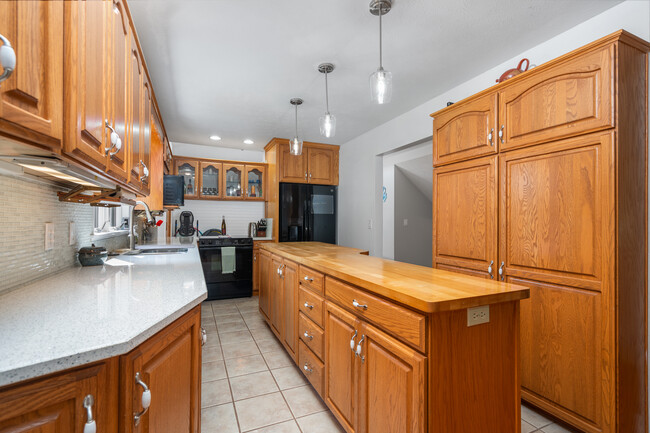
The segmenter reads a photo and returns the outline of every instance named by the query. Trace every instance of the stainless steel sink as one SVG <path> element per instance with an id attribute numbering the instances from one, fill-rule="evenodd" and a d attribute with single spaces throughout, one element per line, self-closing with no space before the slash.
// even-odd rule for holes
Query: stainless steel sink
<path id="1" fill-rule="evenodd" d="M 180 254 L 188 252 L 188 248 L 182 248 L 174 247 L 172 248 L 153 248 L 141 249 L 135 250 L 142 254 L 150 255 L 171 254 Z"/>

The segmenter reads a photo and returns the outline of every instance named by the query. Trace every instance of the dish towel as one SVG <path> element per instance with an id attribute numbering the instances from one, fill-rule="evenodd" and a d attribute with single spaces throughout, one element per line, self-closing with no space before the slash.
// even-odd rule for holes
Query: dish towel
<path id="1" fill-rule="evenodd" d="M 236 257 L 235 253 L 236 249 L 235 247 L 221 247 L 222 271 L 223 274 L 231 274 L 235 272 L 236 268 Z"/>

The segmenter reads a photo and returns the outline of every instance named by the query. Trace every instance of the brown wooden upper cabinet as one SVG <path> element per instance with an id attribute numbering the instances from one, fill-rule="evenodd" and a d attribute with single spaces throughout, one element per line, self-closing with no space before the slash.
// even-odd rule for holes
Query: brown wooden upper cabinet
<path id="1" fill-rule="evenodd" d="M 223 195 L 222 179 L 223 167 L 222 163 L 211 161 L 200 161 L 200 179 L 199 198 L 204 199 L 221 199 Z"/>
<path id="2" fill-rule="evenodd" d="M 241 164 L 223 163 L 223 180 L 224 192 L 223 199 L 243 199 L 245 195 L 244 179 L 245 175 L 245 165 Z"/>
<path id="3" fill-rule="evenodd" d="M 142 167 L 139 163 L 141 153 L 143 146 L 143 135 L 140 126 L 143 116 L 142 92 L 144 71 L 141 57 L 132 37 L 132 44 L 129 57 L 130 61 L 130 105 L 129 140 L 131 149 L 129 183 L 137 189 L 141 189 L 142 185 Z"/>
<path id="4" fill-rule="evenodd" d="M 434 118 L 433 147 L 435 151 L 433 161 L 435 165 L 459 161 L 483 155 L 495 154 L 498 150 L 497 129 L 497 117 L 498 109 L 496 92 L 473 100 L 465 104 L 453 106 L 442 114 Z"/>
<path id="5" fill-rule="evenodd" d="M 195 160 L 183 159 L 174 159 L 175 168 L 173 172 L 177 175 L 182 175 L 184 180 L 184 199 L 194 199 L 198 198 L 199 162 Z"/>
<path id="6" fill-rule="evenodd" d="M 9 78 L 0 84 L 0 131 L 8 135 L 42 146 L 57 150 L 61 150 L 63 131 L 63 49 L 64 2 L 2 1 L 0 5 L 0 34 L 8 40 L 16 53 L 16 66 Z M 4 71 L 0 64 L 0 71 Z"/>
<path id="7" fill-rule="evenodd" d="M 338 148 L 330 146 L 316 145 L 304 143 L 302 155 L 290 155 L 289 144 L 281 144 L 279 161 L 280 167 L 280 182 L 297 183 L 308 183 L 328 185 L 338 185 L 338 163 L 339 159 Z"/>
<path id="8" fill-rule="evenodd" d="M 143 136 L 143 145 L 141 150 L 139 163 L 142 168 L 141 180 L 142 182 L 142 190 L 145 195 L 148 195 L 150 187 L 151 164 L 152 118 L 152 93 L 151 86 L 148 80 L 146 78 L 143 83 L 143 118 L 140 125 Z M 137 162 L 133 161 L 134 165 Z"/>
<path id="9" fill-rule="evenodd" d="M 248 200 L 254 200 L 263 201 L 265 197 L 266 186 L 265 175 L 265 165 L 252 165 L 246 164 L 245 169 L 245 180 L 244 184 L 246 185 L 245 198 Z"/>

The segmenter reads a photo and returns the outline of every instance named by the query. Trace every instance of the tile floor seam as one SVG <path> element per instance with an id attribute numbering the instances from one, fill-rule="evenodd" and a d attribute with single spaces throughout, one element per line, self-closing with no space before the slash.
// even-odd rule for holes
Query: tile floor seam
<path id="1" fill-rule="evenodd" d="M 241 433 L 242 430 L 237 411 L 233 392 L 229 374 L 226 365 L 225 358 L 225 354 L 223 350 L 223 345 L 219 336 L 219 346 L 221 350 L 222 354 L 222 358 L 224 361 L 224 369 L 226 372 L 226 377 L 229 389 L 233 411 L 239 432 Z M 215 324 L 216 326 L 216 317 L 214 317 Z M 218 325 L 217 327 L 217 334 L 218 332 Z M 214 316 L 214 311 L 212 315 Z"/>

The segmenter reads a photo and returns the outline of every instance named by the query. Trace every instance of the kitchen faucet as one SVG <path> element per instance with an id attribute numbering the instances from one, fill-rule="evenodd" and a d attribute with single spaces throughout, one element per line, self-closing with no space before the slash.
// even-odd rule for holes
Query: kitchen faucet
<path id="1" fill-rule="evenodd" d="M 135 234 L 134 230 L 135 226 L 134 215 L 134 210 L 137 205 L 140 204 L 144 206 L 147 220 L 149 223 L 153 224 L 155 221 L 153 217 L 150 212 L 148 205 L 144 202 L 140 201 L 135 201 L 135 205 L 131 206 L 130 211 L 130 244 L 129 248 L 132 253 L 135 249 Z"/>

